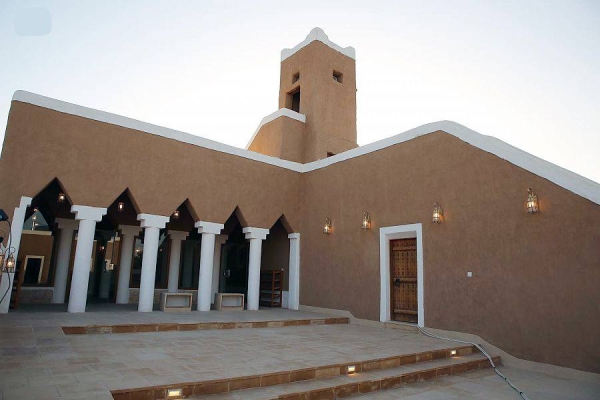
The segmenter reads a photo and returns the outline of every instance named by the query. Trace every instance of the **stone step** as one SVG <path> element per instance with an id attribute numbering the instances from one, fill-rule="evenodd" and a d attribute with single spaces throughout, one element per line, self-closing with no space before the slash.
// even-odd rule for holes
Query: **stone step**
<path id="1" fill-rule="evenodd" d="M 65 335 L 100 334 L 135 333 L 177 331 L 206 330 L 231 329 L 260 328 L 275 328 L 297 326 L 315 325 L 348 324 L 350 319 L 346 317 L 327 317 L 325 318 L 291 319 L 281 320 L 263 321 L 223 322 L 168 323 L 152 323 L 130 324 L 102 325 L 66 326 L 61 327 Z"/>
<path id="2" fill-rule="evenodd" d="M 464 356 L 434 360 L 386 369 L 376 370 L 328 378 L 284 384 L 274 386 L 243 390 L 239 390 L 228 393 L 192 397 L 192 399 L 221 400 L 273 400 L 277 399 L 286 400 L 328 400 L 374 392 L 382 390 L 399 388 L 404 385 L 433 379 L 444 376 L 454 375 L 478 369 L 490 367 L 488 359 L 479 353 Z M 493 362 L 499 363 L 500 359 L 496 357 Z"/>
<path id="3" fill-rule="evenodd" d="M 256 388 L 268 388 L 303 381 L 318 381 L 323 379 L 349 376 L 349 372 L 353 368 L 357 377 L 365 373 L 376 371 L 387 370 L 404 366 L 416 365 L 437 360 L 450 359 L 459 360 L 478 351 L 474 346 L 469 346 L 452 347 L 416 353 L 399 354 L 384 358 L 372 359 L 361 359 L 357 358 L 356 362 L 347 362 L 336 364 L 315 366 L 310 368 L 282 371 L 275 371 L 258 375 L 231 377 L 233 378 L 204 381 L 179 383 L 162 386 L 117 390 L 112 392 L 113 398 L 117 400 L 152 399 L 161 399 L 166 398 L 170 389 L 177 389 L 181 391 L 181 396 L 168 398 L 190 398 L 197 396 L 231 393 L 242 390 Z"/>

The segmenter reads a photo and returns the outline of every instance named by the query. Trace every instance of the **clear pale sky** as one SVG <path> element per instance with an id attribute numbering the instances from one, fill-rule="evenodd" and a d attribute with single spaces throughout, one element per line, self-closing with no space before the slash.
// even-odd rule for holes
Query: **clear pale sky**
<path id="1" fill-rule="evenodd" d="M 450 119 L 486 135 L 490 135 L 600 183 L 600 1 L 280 1 L 0 1 L 0 139 L 3 139 L 12 94 L 20 89 L 176 129 L 243 148 L 263 117 L 277 110 L 280 50 L 300 43 L 314 26 L 322 27 L 332 41 L 343 47 L 354 46 L 357 54 L 358 142 L 365 145 L 426 123 Z"/>

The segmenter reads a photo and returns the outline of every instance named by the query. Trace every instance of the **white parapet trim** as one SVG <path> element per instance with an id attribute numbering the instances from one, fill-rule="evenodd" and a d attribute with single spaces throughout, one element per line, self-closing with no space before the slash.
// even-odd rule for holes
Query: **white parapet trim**
<path id="1" fill-rule="evenodd" d="M 483 135 L 453 121 L 442 121 L 434 122 L 417 127 L 403 133 L 344 152 L 328 158 L 304 164 L 285 160 L 238 148 L 193 135 L 113 114 L 73 104 L 23 91 L 16 91 L 12 101 L 18 101 L 73 115 L 119 126 L 163 137 L 279 167 L 300 173 L 309 172 L 405 142 L 431 133 L 442 131 L 476 147 L 529 171 L 595 203 L 600 205 L 600 184 L 528 153 L 493 137 Z M 304 122 L 306 117 L 290 110 L 282 109 L 265 118 L 277 118 L 283 115 Z"/>
<path id="2" fill-rule="evenodd" d="M 439 121 L 420 126 L 400 134 L 337 154 L 333 156 L 303 165 L 303 172 L 309 172 L 399 144 L 438 131 L 442 131 L 486 152 L 490 153 L 515 165 L 529 171 L 593 202 L 600 205 L 600 184 L 535 156 L 506 143 L 494 137 L 483 135 L 453 121 Z"/>
<path id="3" fill-rule="evenodd" d="M 291 49 L 286 48 L 281 51 L 281 60 L 282 62 L 300 50 L 314 41 L 319 41 L 323 43 L 331 48 L 352 59 L 356 60 L 356 54 L 355 49 L 351 46 L 344 48 L 332 42 L 321 28 L 315 26 L 307 36 L 306 39 Z"/>
<path id="4" fill-rule="evenodd" d="M 277 158 L 246 150 L 214 141 L 198 136 L 114 114 L 74 104 L 24 91 L 19 90 L 14 93 L 12 100 L 30 104 L 64 113 L 143 132 L 162 137 L 228 154 L 233 155 L 299 172 L 301 172 L 302 164 Z"/>
<path id="5" fill-rule="evenodd" d="M 290 109 L 282 108 L 263 118 L 252 136 L 248 142 L 245 148 L 247 151 L 250 146 L 259 132 L 263 125 L 273 121 L 278 118 L 282 117 L 286 117 L 305 123 L 306 121 L 306 116 Z"/>

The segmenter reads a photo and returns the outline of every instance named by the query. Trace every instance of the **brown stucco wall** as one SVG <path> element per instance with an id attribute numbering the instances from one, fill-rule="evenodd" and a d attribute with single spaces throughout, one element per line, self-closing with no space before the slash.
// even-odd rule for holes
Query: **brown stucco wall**
<path id="1" fill-rule="evenodd" d="M 305 127 L 304 123 L 287 117 L 280 117 L 262 126 L 249 147 L 248 150 L 275 157 L 291 161 L 302 163 L 304 162 L 304 152 L 303 141 Z"/>
<path id="2" fill-rule="evenodd" d="M 72 204 L 107 207 L 128 187 L 140 212 L 168 216 L 187 198 L 201 220 L 224 223 L 238 205 L 250 226 L 269 228 L 284 213 L 292 226 L 299 227 L 298 183 L 300 174 L 282 168 L 224 153 L 113 125 L 62 113 L 13 100 L 10 112 L 0 165 L 0 177 L 3 183 L 0 201 L 5 209 L 12 210 L 17 206 L 21 196 L 34 196 L 56 177 L 60 180 Z"/>
<path id="3" fill-rule="evenodd" d="M 24 231 L 21 238 L 18 259 L 23 267 L 27 255 L 28 256 L 44 256 L 42 278 L 40 284 L 45 285 L 51 283 L 51 277 L 49 277 L 49 273 L 51 264 L 51 258 L 54 239 L 51 235 L 31 233 Z"/>
<path id="4" fill-rule="evenodd" d="M 425 326 L 476 334 L 517 357 L 590 371 L 600 372 L 600 331 L 600 207 L 544 179 L 442 132 L 437 132 L 303 175 L 304 223 L 302 230 L 301 283 L 301 304 L 349 310 L 357 317 L 379 320 L 380 279 L 379 264 L 379 227 L 423 223 Z M 529 186 L 539 195 L 541 214 L 527 215 L 524 207 Z M 445 222 L 439 225 L 430 222 L 434 200 L 444 208 Z M 369 231 L 360 230 L 363 211 L 371 213 L 373 229 Z M 332 218 L 334 226 L 333 235 L 322 234 L 324 219 Z M 465 277 L 468 270 L 473 272 L 473 278 Z"/>

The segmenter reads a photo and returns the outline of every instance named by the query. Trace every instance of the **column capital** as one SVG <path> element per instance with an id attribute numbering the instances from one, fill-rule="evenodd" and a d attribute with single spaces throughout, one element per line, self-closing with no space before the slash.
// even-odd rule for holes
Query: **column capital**
<path id="1" fill-rule="evenodd" d="M 128 235 L 135 236 L 139 234 L 142 228 L 139 226 L 123 225 L 119 225 L 117 229 L 121 230 L 122 235 Z"/>
<path id="2" fill-rule="evenodd" d="M 254 227 L 246 227 L 242 229 L 246 239 L 258 239 L 265 240 L 267 235 L 269 234 L 269 229 L 260 228 Z"/>
<path id="3" fill-rule="evenodd" d="M 288 238 L 291 239 L 299 239 L 300 237 L 300 233 L 292 233 L 288 235 Z"/>
<path id="4" fill-rule="evenodd" d="M 92 220 L 96 222 L 101 222 L 102 218 L 107 212 L 107 208 L 93 207 L 89 206 L 77 205 L 73 205 L 70 212 L 75 213 L 75 220 Z"/>
<path id="5" fill-rule="evenodd" d="M 31 205 L 32 201 L 32 197 L 22 196 L 20 200 L 20 203 L 18 208 L 25 208 Z"/>
<path id="6" fill-rule="evenodd" d="M 59 229 L 70 230 L 77 230 L 78 228 L 78 224 L 77 220 L 73 219 L 61 218 L 56 218 L 55 221 Z"/>
<path id="7" fill-rule="evenodd" d="M 188 232 L 172 230 L 169 230 L 168 233 L 169 237 L 174 240 L 180 240 L 180 241 L 184 240 L 188 237 L 189 233 Z"/>
<path id="8" fill-rule="evenodd" d="M 137 215 L 137 220 L 141 222 L 141 227 L 143 228 L 152 227 L 156 228 L 161 229 L 165 228 L 167 222 L 169 222 L 169 217 L 165 216 L 141 213 Z"/>
<path id="9" fill-rule="evenodd" d="M 198 229 L 198 233 L 202 233 L 219 234 L 224 227 L 224 224 L 215 223 L 211 222 L 203 221 L 197 221 L 194 226 Z"/>

